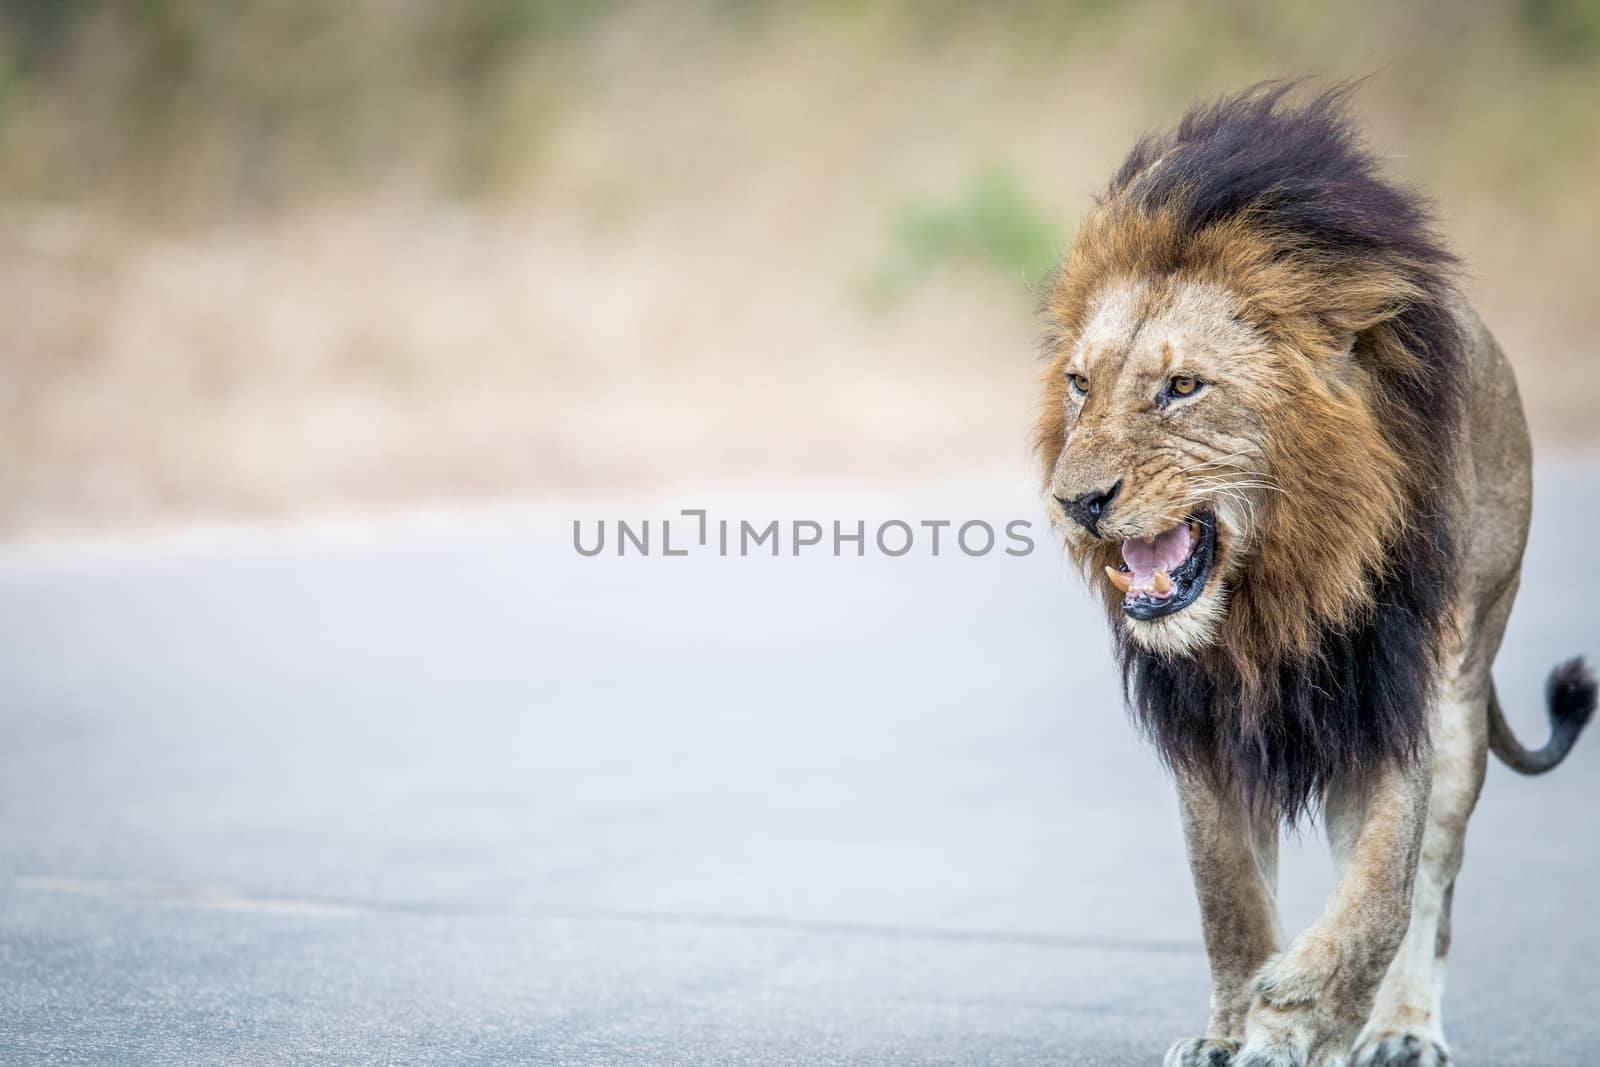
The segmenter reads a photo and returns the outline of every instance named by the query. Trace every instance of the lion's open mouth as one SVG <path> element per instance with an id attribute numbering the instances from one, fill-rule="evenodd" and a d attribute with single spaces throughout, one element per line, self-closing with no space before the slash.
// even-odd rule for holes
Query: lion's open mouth
<path id="1" fill-rule="evenodd" d="M 1131 619 L 1150 620 L 1177 612 L 1194 602 L 1203 591 L 1214 560 L 1216 537 L 1214 516 L 1208 511 L 1201 511 L 1179 524 L 1152 537 L 1125 540 L 1122 545 L 1123 565 L 1117 569 L 1107 568 L 1108 579 L 1124 594 L 1122 609 Z"/>

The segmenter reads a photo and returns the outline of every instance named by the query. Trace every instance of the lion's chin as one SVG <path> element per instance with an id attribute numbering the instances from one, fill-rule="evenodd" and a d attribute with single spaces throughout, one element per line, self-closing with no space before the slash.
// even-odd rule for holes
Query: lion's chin
<path id="1" fill-rule="evenodd" d="M 1151 619 L 1140 619 L 1125 613 L 1124 625 L 1129 638 L 1137 645 L 1151 653 L 1165 657 L 1194 656 L 1215 643 L 1218 629 L 1226 612 L 1227 592 L 1225 585 L 1219 579 L 1186 608 L 1178 612 Z"/>

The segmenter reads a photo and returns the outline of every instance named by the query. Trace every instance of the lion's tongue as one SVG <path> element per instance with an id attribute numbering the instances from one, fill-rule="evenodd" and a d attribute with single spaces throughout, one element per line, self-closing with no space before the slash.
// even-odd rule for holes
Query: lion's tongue
<path id="1" fill-rule="evenodd" d="M 1191 533 L 1188 523 L 1182 523 L 1150 539 L 1128 539 L 1122 543 L 1122 557 L 1132 572 L 1134 588 L 1152 586 L 1156 571 L 1171 572 L 1188 558 L 1192 545 Z"/>

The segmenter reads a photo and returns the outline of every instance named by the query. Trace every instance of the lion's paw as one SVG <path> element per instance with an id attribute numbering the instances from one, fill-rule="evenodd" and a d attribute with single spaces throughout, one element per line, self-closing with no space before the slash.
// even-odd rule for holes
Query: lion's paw
<path id="1" fill-rule="evenodd" d="M 1353 1034 L 1344 1031 L 1337 1021 L 1319 1012 L 1314 1006 L 1287 1010 L 1274 1008 L 1258 1000 L 1247 1021 L 1246 1039 L 1230 1067 L 1346 1067 L 1345 1051 L 1349 1049 Z"/>
<path id="2" fill-rule="evenodd" d="M 1231 1067 L 1234 1055 L 1238 1049 L 1238 1042 L 1227 1039 L 1203 1037 L 1184 1040 L 1177 1043 L 1169 1050 L 1163 1062 L 1163 1067 Z"/>
<path id="3" fill-rule="evenodd" d="M 1230 1067 L 1347 1067 L 1348 1062 L 1342 1054 L 1330 1052 L 1310 1058 L 1300 1050 L 1286 1046 L 1251 1047 L 1246 1045 L 1233 1061 Z"/>
<path id="4" fill-rule="evenodd" d="M 1230 1067 L 1308 1067 L 1309 1061 L 1303 1050 L 1289 1043 L 1258 1043 L 1248 1044 L 1242 1048 Z"/>
<path id="5" fill-rule="evenodd" d="M 1452 1059 L 1447 1047 L 1435 1036 L 1408 1031 L 1389 1031 L 1364 1036 L 1357 1045 L 1352 1061 L 1354 1067 L 1450 1067 Z"/>
<path id="6" fill-rule="evenodd" d="M 1253 994 L 1261 1001 L 1274 1009 L 1287 1010 L 1313 1005 L 1321 1000 L 1340 964 L 1340 958 L 1336 949 L 1325 941 L 1302 936 L 1288 952 L 1269 959 L 1258 972 L 1253 984 Z"/>

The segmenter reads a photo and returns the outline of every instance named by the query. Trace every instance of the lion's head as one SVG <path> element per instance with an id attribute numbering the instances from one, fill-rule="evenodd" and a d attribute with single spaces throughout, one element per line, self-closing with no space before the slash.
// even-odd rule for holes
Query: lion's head
<path id="1" fill-rule="evenodd" d="M 1051 517 L 1129 642 L 1158 657 L 1224 658 L 1245 682 L 1281 661 L 1307 659 L 1327 633 L 1348 631 L 1367 617 L 1399 545 L 1448 480 L 1458 398 L 1446 254 L 1433 242 L 1419 201 L 1376 177 L 1330 93 L 1300 110 L 1284 109 L 1278 85 L 1193 111 L 1174 134 L 1140 143 L 1085 223 L 1046 300 L 1049 330 L 1037 446 Z"/>

